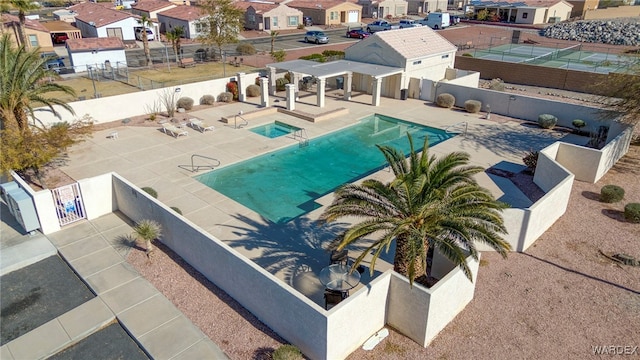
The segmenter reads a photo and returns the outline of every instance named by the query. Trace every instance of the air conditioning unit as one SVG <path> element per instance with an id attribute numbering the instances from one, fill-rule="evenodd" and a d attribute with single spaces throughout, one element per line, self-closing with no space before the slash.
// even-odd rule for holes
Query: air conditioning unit
<path id="1" fill-rule="evenodd" d="M 24 229 L 28 232 L 36 230 L 41 227 L 40 226 L 38 218 L 32 198 L 21 188 L 15 182 L 9 183 L 1 184 L 3 201 L 5 200 L 10 212 Z"/>

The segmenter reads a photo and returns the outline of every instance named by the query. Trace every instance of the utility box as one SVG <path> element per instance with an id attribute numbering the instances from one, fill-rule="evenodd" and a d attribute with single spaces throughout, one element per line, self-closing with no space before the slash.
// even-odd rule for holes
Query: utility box
<path id="1" fill-rule="evenodd" d="M 2 199 L 8 207 L 9 202 L 8 197 L 8 193 L 14 190 L 19 189 L 19 185 L 16 182 L 12 181 L 13 182 L 9 182 L 1 184 L 0 185 L 0 194 L 2 197 Z"/>
<path id="2" fill-rule="evenodd" d="M 408 89 L 401 89 L 401 93 L 400 94 L 401 100 L 407 100 L 408 98 Z"/>
<path id="3" fill-rule="evenodd" d="M 32 198 L 21 188 L 16 184 L 15 188 L 11 183 L 1 184 L 3 197 L 9 208 L 10 212 L 27 233 L 38 229 L 41 227 L 40 226 L 37 214 Z"/>

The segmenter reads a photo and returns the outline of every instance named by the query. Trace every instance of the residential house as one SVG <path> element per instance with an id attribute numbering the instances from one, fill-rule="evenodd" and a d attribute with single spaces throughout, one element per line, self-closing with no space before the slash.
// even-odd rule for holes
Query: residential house
<path id="1" fill-rule="evenodd" d="M 304 15 L 312 18 L 313 24 L 320 25 L 339 25 L 343 23 L 360 23 L 362 18 L 362 6 L 349 1 L 335 0 L 293 0 L 285 4 L 288 6 L 300 10 Z"/>
<path id="2" fill-rule="evenodd" d="M 77 12 L 76 21 L 76 27 L 81 30 L 83 38 L 110 37 L 116 37 L 125 40 L 135 40 L 135 28 L 140 27 L 139 20 L 139 16 L 123 11 L 117 10 L 95 3 L 86 2 L 69 8 Z"/>
<path id="3" fill-rule="evenodd" d="M 54 44 L 59 43 L 63 43 L 68 39 L 77 39 L 82 38 L 81 31 L 67 22 L 63 21 L 49 21 L 47 22 L 43 22 L 41 23 L 49 32 Z M 62 39 L 61 42 L 57 40 Z"/>
<path id="4" fill-rule="evenodd" d="M 42 51 L 53 51 L 53 45 L 51 36 L 48 29 L 45 27 L 37 20 L 26 19 L 24 29 L 27 39 L 26 48 L 33 48 L 40 47 Z M 19 34 L 18 30 L 20 23 L 18 16 L 7 14 L 1 14 L 0 17 L 2 21 L 2 25 L 0 28 L 0 33 L 9 33 L 12 40 L 15 44 L 18 44 Z"/>
<path id="5" fill-rule="evenodd" d="M 53 16 L 55 20 L 59 21 L 63 21 L 69 23 L 75 23 L 75 18 L 77 14 L 74 10 L 68 9 L 61 9 L 53 11 Z"/>
<path id="6" fill-rule="evenodd" d="M 446 70 L 454 67 L 454 63 L 457 47 L 429 27 L 416 27 L 376 33 L 364 39 L 345 49 L 345 60 L 348 60 L 403 69 L 402 74 L 382 78 L 381 89 L 381 95 L 386 97 L 401 98 L 403 89 L 408 89 L 410 94 L 414 94 L 419 88 L 420 79 L 440 80 L 444 78 Z M 356 88 L 369 89 L 370 78 L 354 72 L 353 81 Z"/>
<path id="7" fill-rule="evenodd" d="M 160 23 L 160 27 L 166 32 L 171 30 L 175 27 L 182 26 L 185 32 L 184 37 L 188 39 L 195 39 L 200 35 L 201 29 L 198 21 L 206 17 L 207 15 L 203 13 L 201 8 L 193 6 L 177 6 L 177 7 L 157 13 L 158 21 Z"/>
<path id="8" fill-rule="evenodd" d="M 299 10 L 295 9 L 283 4 L 241 1 L 234 3 L 236 7 L 245 11 L 244 28 L 251 30 L 262 30 L 266 31 L 275 30 L 283 30 L 296 29 L 302 22 L 303 13 Z"/>
<path id="9" fill-rule="evenodd" d="M 146 16 L 147 18 L 157 20 L 157 14 L 160 12 L 171 9 L 176 7 L 177 5 L 169 1 L 165 0 L 141 0 L 131 6 L 132 13 L 139 16 Z M 161 31 L 163 30 L 161 27 Z"/>
<path id="10" fill-rule="evenodd" d="M 491 14 L 497 15 L 501 21 L 522 24 L 537 24 L 556 23 L 570 19 L 573 6 L 568 2 L 564 0 L 475 0 L 470 3 L 473 13 L 486 9 Z"/>
<path id="11" fill-rule="evenodd" d="M 80 72 L 89 71 L 89 69 L 105 69 L 107 72 L 111 66 L 115 67 L 119 64 L 126 65 L 125 45 L 121 39 L 116 37 L 108 37 L 104 38 L 69 39 L 66 43 L 66 47 L 69 55 L 70 62 L 76 72 Z"/>
<path id="12" fill-rule="evenodd" d="M 407 0 L 407 15 L 420 15 L 425 14 L 429 12 L 435 12 L 446 11 L 448 8 L 448 0 Z"/>
<path id="13" fill-rule="evenodd" d="M 579 17 L 583 17 L 586 11 L 591 10 L 598 9 L 599 0 L 567 0 L 573 7 L 571 13 L 571 18 Z"/>
<path id="14" fill-rule="evenodd" d="M 408 14 L 408 9 L 409 3 L 405 0 L 386 0 L 382 1 L 374 0 L 358 0 L 357 4 L 362 6 L 362 17 L 367 18 L 396 18 L 404 16 Z"/>

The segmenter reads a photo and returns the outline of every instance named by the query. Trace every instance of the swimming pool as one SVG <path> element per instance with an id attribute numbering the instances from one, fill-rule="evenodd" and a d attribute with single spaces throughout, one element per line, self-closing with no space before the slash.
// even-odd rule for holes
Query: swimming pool
<path id="1" fill-rule="evenodd" d="M 352 126 L 311 140 L 308 146 L 302 147 L 295 145 L 197 176 L 197 180 L 258 213 L 268 220 L 277 223 L 283 223 L 321 207 L 315 200 L 333 191 L 342 184 L 353 182 L 383 168 L 385 164 L 384 157 L 375 145 L 389 145 L 402 150 L 408 155 L 409 145 L 406 134 L 411 133 L 415 146 L 421 147 L 426 136 L 431 146 L 455 136 L 442 130 L 416 124 L 381 115 L 375 114 L 364 119 Z"/>
<path id="2" fill-rule="evenodd" d="M 276 138 L 282 136 L 287 135 L 295 131 L 300 130 L 300 128 L 284 123 L 277 121 L 275 122 L 259 126 L 249 129 L 251 131 L 257 134 L 267 137 L 272 138 Z"/>

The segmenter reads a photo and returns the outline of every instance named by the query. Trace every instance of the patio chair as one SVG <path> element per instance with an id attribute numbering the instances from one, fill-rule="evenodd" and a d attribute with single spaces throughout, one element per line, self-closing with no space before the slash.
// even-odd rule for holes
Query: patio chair
<path id="1" fill-rule="evenodd" d="M 180 136 L 186 136 L 189 134 L 186 130 L 179 128 L 174 125 L 170 123 L 166 123 L 162 124 L 164 132 L 171 135 L 176 138 Z"/>
<path id="2" fill-rule="evenodd" d="M 205 122 L 199 119 L 193 118 L 192 118 L 188 121 L 190 121 L 191 127 L 203 133 L 208 130 L 212 131 L 216 128 L 212 125 L 209 125 L 205 123 Z"/>
<path id="3" fill-rule="evenodd" d="M 348 259 L 349 261 L 348 254 L 348 249 L 344 249 L 340 251 L 334 250 L 331 253 L 330 260 L 330 264 L 341 264 L 348 265 Z"/>
<path id="4" fill-rule="evenodd" d="M 345 296 L 345 292 L 327 289 L 325 289 L 324 293 L 325 305 L 325 309 L 328 310 L 329 305 L 335 306 L 336 305 L 340 303 L 340 302 L 348 297 L 348 291 Z"/>

